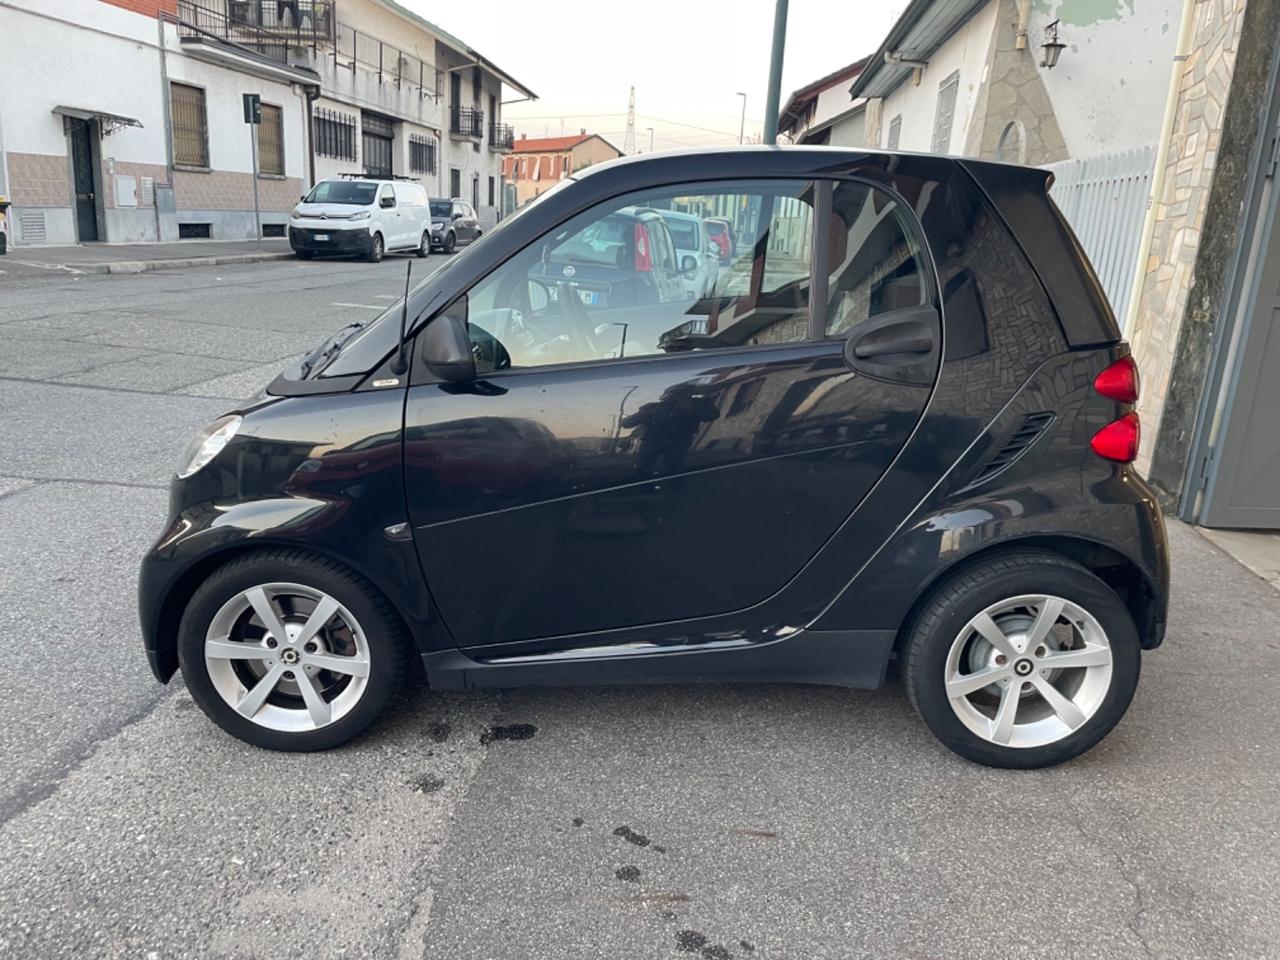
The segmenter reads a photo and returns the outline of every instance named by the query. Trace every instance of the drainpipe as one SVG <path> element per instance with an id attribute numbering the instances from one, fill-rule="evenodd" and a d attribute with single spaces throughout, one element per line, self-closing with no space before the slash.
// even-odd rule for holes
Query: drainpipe
<path id="1" fill-rule="evenodd" d="M 1171 75 L 1146 211 L 1141 234 L 1136 268 L 1125 315 L 1121 321 L 1122 333 L 1129 334 L 1137 317 L 1140 297 L 1146 274 L 1146 263 L 1149 257 L 1156 216 L 1156 208 L 1163 191 L 1172 130 L 1174 122 L 1183 66 L 1189 55 L 1193 34 L 1194 11 L 1197 0 L 1184 0 L 1181 22 L 1171 68 Z"/>
<path id="2" fill-rule="evenodd" d="M 1017 20 L 1015 28 L 1015 49 L 1020 50 L 1028 49 L 1028 34 L 1031 0 L 1019 0 L 1017 10 Z"/>
<path id="3" fill-rule="evenodd" d="M 314 102 L 320 97 L 320 88 L 315 85 L 300 85 L 293 85 L 295 94 L 301 95 L 305 101 L 303 120 L 304 126 L 304 141 L 306 145 L 308 161 L 308 189 L 316 184 L 315 170 L 315 156 L 313 140 L 313 110 Z"/>
<path id="4" fill-rule="evenodd" d="M 167 65 L 165 27 L 166 19 L 164 13 L 160 11 L 157 15 L 158 44 L 161 85 L 161 97 L 163 116 L 166 157 L 166 177 L 168 182 L 164 185 L 172 190 L 174 161 L 171 125 L 171 107 Z M 161 221 L 158 185 L 153 185 L 152 199 L 157 243 L 162 240 Z"/>

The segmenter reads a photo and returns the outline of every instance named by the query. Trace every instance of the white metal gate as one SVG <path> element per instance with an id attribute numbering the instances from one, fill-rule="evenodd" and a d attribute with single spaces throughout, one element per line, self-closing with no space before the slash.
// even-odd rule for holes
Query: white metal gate
<path id="1" fill-rule="evenodd" d="M 1156 152 L 1154 144 L 1129 150 L 1046 165 L 1055 175 L 1052 196 L 1077 235 L 1091 261 L 1118 320 L 1123 324 L 1134 278 L 1140 233 L 1144 219 Z"/>

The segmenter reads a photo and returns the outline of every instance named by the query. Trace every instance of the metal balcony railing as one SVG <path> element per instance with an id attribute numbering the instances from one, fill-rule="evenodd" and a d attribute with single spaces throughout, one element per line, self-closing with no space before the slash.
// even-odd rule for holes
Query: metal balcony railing
<path id="1" fill-rule="evenodd" d="M 450 133 L 462 136 L 482 139 L 484 132 L 484 114 L 482 110 L 475 108 L 452 106 L 450 112 Z"/>
<path id="2" fill-rule="evenodd" d="M 314 52 L 333 44 L 335 25 L 334 0 L 179 0 L 177 8 L 177 27 L 180 38 L 191 40 L 211 40 L 234 45 L 287 65 L 290 61 L 290 50 L 308 47 Z"/>
<path id="3" fill-rule="evenodd" d="M 510 124 L 492 123 L 489 126 L 489 144 L 492 149 L 501 150 L 512 150 L 514 145 L 514 129 Z"/>
<path id="4" fill-rule="evenodd" d="M 376 74 L 380 83 L 394 82 L 397 88 L 408 87 L 417 89 L 422 98 L 432 97 L 438 100 L 440 73 L 435 66 L 378 39 L 342 23 L 337 23 L 333 50 L 335 66 L 350 67 L 353 73 L 358 67 Z"/>

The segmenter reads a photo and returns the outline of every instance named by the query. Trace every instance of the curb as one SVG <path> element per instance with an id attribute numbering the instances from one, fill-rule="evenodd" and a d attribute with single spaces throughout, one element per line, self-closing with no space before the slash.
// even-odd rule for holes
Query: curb
<path id="1" fill-rule="evenodd" d="M 176 258 L 144 261 L 122 261 L 99 264 L 67 264 L 66 266 L 85 272 L 104 274 L 136 274 L 159 270 L 272 261 L 296 258 L 293 252 L 282 253 L 262 253 L 240 254 L 211 257 Z"/>

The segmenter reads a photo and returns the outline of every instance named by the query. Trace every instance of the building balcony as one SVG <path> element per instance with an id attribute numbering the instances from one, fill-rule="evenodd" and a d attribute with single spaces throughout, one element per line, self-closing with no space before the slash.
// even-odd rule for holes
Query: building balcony
<path id="1" fill-rule="evenodd" d="M 483 139 L 484 129 L 484 114 L 481 109 L 453 106 L 450 110 L 449 130 L 451 138 L 458 140 L 464 140 L 478 142 Z"/>
<path id="2" fill-rule="evenodd" d="M 514 130 L 511 125 L 499 123 L 489 123 L 489 149 L 498 152 L 510 152 L 514 145 Z"/>
<path id="3" fill-rule="evenodd" d="M 309 47 L 313 52 L 333 44 L 335 25 L 334 0 L 179 0 L 177 7 L 177 33 L 184 44 L 229 47 L 289 67 L 297 66 L 298 51 Z"/>

